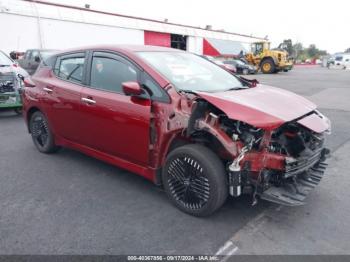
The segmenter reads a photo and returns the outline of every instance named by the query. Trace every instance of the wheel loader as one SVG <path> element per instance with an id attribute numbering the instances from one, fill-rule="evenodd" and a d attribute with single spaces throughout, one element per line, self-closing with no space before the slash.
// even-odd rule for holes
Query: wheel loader
<path id="1" fill-rule="evenodd" d="M 293 63 L 288 60 L 288 52 L 281 50 L 270 50 L 270 42 L 256 42 L 251 44 L 252 52 L 245 55 L 245 59 L 248 63 L 253 65 L 260 69 L 263 73 L 267 74 L 272 73 L 276 73 L 280 71 L 284 71 L 286 72 L 292 69 Z"/>

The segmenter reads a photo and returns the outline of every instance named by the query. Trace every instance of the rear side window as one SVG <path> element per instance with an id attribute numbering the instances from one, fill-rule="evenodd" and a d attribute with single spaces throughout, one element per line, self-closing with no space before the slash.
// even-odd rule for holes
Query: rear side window
<path id="1" fill-rule="evenodd" d="M 54 72 L 59 78 L 70 81 L 78 83 L 82 83 L 83 77 L 83 73 L 85 57 L 62 57 L 57 59 Z"/>
<path id="2" fill-rule="evenodd" d="M 108 57 L 101 57 L 95 56 L 92 60 L 91 75 L 90 82 L 90 86 L 99 89 L 120 93 L 122 93 L 122 83 L 129 81 L 137 81 L 138 77 L 137 69 L 130 65 L 119 60 Z"/>

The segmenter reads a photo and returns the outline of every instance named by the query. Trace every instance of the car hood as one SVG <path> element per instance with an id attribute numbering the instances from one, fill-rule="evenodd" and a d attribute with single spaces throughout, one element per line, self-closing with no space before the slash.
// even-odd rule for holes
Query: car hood
<path id="1" fill-rule="evenodd" d="M 18 66 L 15 66 L 12 65 L 8 66 L 1 66 L 0 69 L 0 75 L 7 75 L 20 74 L 25 77 L 28 76 L 28 73 L 22 68 Z"/>
<path id="2" fill-rule="evenodd" d="M 13 73 L 13 71 L 11 66 L 0 66 L 0 75 L 8 75 Z"/>
<path id="3" fill-rule="evenodd" d="M 229 118 L 242 121 L 256 127 L 270 130 L 276 128 L 284 123 L 298 118 L 316 109 L 316 105 L 308 100 L 294 93 L 278 88 L 265 85 L 258 85 L 257 87 L 223 92 L 207 93 L 209 92 L 197 92 L 198 95 L 224 112 Z"/>

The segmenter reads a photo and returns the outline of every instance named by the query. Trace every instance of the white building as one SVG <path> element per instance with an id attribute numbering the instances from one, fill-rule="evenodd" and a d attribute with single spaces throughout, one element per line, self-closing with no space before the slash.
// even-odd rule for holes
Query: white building
<path id="1" fill-rule="evenodd" d="M 266 40 L 261 38 L 245 35 L 196 27 L 165 22 L 155 20 L 129 16 L 77 7 L 58 4 L 43 1 L 21 0 L 0 0 L 0 26 L 1 32 L 0 49 L 8 53 L 12 51 L 23 51 L 34 48 L 57 49 L 63 49 L 81 46 L 101 44 L 141 44 L 167 46 L 187 50 L 198 54 L 213 55 L 236 55 L 242 50 L 246 50 L 251 42 Z"/>

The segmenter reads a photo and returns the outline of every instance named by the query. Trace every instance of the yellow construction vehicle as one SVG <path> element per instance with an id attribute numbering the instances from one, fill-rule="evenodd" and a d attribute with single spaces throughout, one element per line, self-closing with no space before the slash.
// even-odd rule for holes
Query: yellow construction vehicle
<path id="1" fill-rule="evenodd" d="M 247 53 L 245 56 L 246 61 L 260 69 L 264 73 L 276 73 L 280 71 L 287 71 L 292 69 L 293 65 L 292 61 L 288 61 L 288 53 L 283 50 L 270 50 L 270 42 L 264 41 L 266 42 L 258 42 L 252 43 L 251 48 L 252 48 L 251 53 Z"/>

